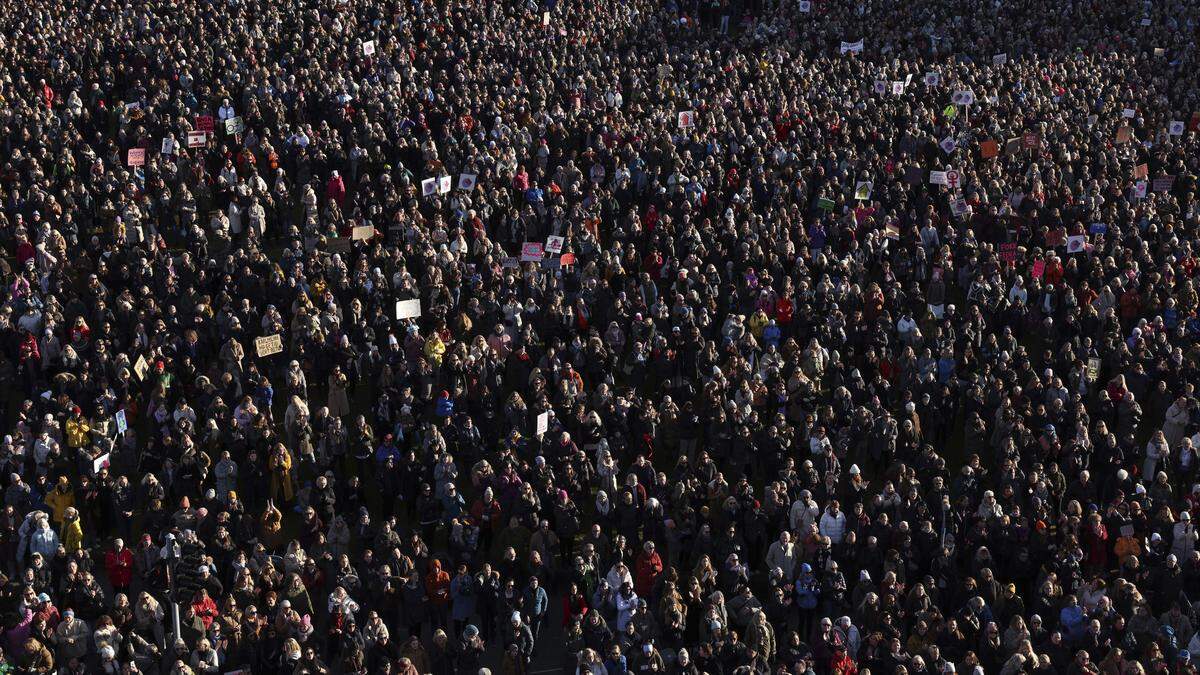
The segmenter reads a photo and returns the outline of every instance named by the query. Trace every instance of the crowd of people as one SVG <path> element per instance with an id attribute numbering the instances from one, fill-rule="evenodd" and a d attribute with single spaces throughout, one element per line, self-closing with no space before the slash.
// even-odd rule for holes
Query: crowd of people
<path id="1" fill-rule="evenodd" d="M 1200 404 L 1198 132 L 1200 1 L 556 0 L 513 2 L 402 0 L 32 0 L 0 11 L 0 489 L 0 673 L 464 674 L 709 675 L 1098 675 L 1191 674 L 1200 655 Z"/>

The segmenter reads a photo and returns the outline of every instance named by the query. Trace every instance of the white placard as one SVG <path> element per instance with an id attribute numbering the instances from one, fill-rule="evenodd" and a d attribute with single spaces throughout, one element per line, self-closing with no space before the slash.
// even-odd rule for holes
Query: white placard
<path id="1" fill-rule="evenodd" d="M 169 155 L 173 155 L 175 152 L 175 140 L 169 137 L 167 137 L 162 139 L 160 154 Z"/>
<path id="2" fill-rule="evenodd" d="M 694 126 L 694 111 L 680 111 L 677 116 L 677 123 L 680 128 L 690 128 Z"/>
<path id="3" fill-rule="evenodd" d="M 207 133 L 203 131 L 189 131 L 187 139 L 188 147 L 191 148 L 203 147 L 206 143 L 207 139 Z"/>
<path id="4" fill-rule="evenodd" d="M 952 93 L 952 102 L 956 105 L 970 105 L 974 103 L 975 99 L 973 91 L 968 89 L 969 90 L 957 90 Z"/>
<path id="5" fill-rule="evenodd" d="M 418 299 L 405 300 L 397 301 L 396 306 L 396 319 L 416 318 L 421 316 L 421 306 L 419 298 Z"/>
<path id="6" fill-rule="evenodd" d="M 940 81 L 940 74 L 936 72 L 927 72 L 924 77 L 924 81 L 927 86 L 937 86 Z"/>
<path id="7" fill-rule="evenodd" d="M 1169 125 L 1169 134 L 1173 136 L 1182 136 L 1186 127 L 1184 122 L 1180 120 L 1172 120 Z"/>
<path id="8" fill-rule="evenodd" d="M 106 453 L 93 460 L 93 473 L 98 474 L 101 470 L 109 467 L 110 465 L 111 453 Z"/>
<path id="9" fill-rule="evenodd" d="M 371 40 L 372 41 L 366 41 L 362 43 L 362 52 L 364 56 L 371 56 L 375 53 L 376 49 L 375 41 Z"/>
<path id="10" fill-rule="evenodd" d="M 423 180 L 421 184 L 423 196 L 431 196 L 437 193 L 438 186 L 438 182 L 437 178 L 428 178 Z"/>
<path id="11" fill-rule="evenodd" d="M 811 13 L 811 4 L 810 0 L 801 0 L 798 4 L 798 9 L 800 13 Z"/>
<path id="12" fill-rule="evenodd" d="M 552 235 L 548 237 L 545 246 L 545 250 L 551 253 L 557 254 L 561 252 L 565 243 L 565 237 Z"/>
<path id="13" fill-rule="evenodd" d="M 458 182 L 458 189 L 464 190 L 470 192 L 475 188 L 477 181 L 477 175 L 472 173 L 461 173 Z"/>
<path id="14" fill-rule="evenodd" d="M 257 353 L 259 357 L 264 357 L 273 355 L 283 351 L 283 346 L 280 333 L 274 335 L 257 338 L 255 341 Z"/>
<path id="15" fill-rule="evenodd" d="M 840 43 L 840 54 L 846 54 L 847 52 L 860 53 L 864 50 L 864 41 L 861 39 L 853 43 L 844 41 Z"/>
<path id="16" fill-rule="evenodd" d="M 548 431 L 549 417 L 549 411 L 541 412 L 536 419 L 536 435 L 540 436 L 544 434 Z"/>
<path id="17" fill-rule="evenodd" d="M 450 192 L 452 188 L 452 178 L 448 175 L 443 175 L 438 178 L 438 183 L 437 190 L 439 194 L 445 194 Z"/>

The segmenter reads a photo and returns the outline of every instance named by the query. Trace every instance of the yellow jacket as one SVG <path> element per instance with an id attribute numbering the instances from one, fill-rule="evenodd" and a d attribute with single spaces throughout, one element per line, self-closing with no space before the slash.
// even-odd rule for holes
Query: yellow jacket
<path id="1" fill-rule="evenodd" d="M 83 534 L 80 520 L 77 518 L 69 522 L 64 523 L 60 535 L 60 540 L 68 553 L 73 553 L 79 551 L 82 546 Z"/>
<path id="2" fill-rule="evenodd" d="M 77 420 L 73 418 L 67 421 L 65 427 L 65 434 L 68 447 L 73 448 L 78 448 L 83 447 L 89 443 L 89 436 L 91 428 L 86 419 Z"/>
<path id="3" fill-rule="evenodd" d="M 61 524 L 63 520 L 65 510 L 75 505 L 75 495 L 73 490 L 69 488 L 65 492 L 56 487 L 49 492 L 45 499 L 46 504 L 51 510 L 52 521 L 56 524 Z"/>
<path id="4" fill-rule="evenodd" d="M 426 357 L 433 365 L 438 366 L 441 364 L 443 356 L 446 350 L 445 345 L 438 336 L 434 335 L 425 343 L 424 353 Z"/>
<path id="5" fill-rule="evenodd" d="M 761 339 L 764 328 L 769 324 L 769 318 L 760 308 L 750 317 L 748 322 L 750 331 L 755 337 Z"/>

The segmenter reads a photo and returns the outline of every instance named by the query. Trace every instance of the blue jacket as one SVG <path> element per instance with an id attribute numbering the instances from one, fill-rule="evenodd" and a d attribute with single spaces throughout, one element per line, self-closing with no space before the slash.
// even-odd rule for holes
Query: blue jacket
<path id="1" fill-rule="evenodd" d="M 470 576 L 457 575 L 452 580 L 450 586 L 450 594 L 452 605 L 452 619 L 456 621 L 468 621 L 475 612 L 476 600 L 474 584 L 474 578 Z"/>
<path id="2" fill-rule="evenodd" d="M 543 617 L 547 615 L 549 608 L 548 596 L 544 588 L 540 585 L 535 589 L 527 587 L 524 593 L 524 604 L 527 615 L 531 617 Z"/>

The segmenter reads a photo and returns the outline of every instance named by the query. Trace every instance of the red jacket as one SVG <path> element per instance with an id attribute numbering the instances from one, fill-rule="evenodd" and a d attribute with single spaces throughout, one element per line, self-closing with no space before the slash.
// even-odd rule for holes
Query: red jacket
<path id="1" fill-rule="evenodd" d="M 218 611 L 215 603 L 211 597 L 206 597 L 194 600 L 191 605 L 194 614 L 202 620 L 206 630 L 210 627 L 213 621 L 218 615 Z"/>
<path id="2" fill-rule="evenodd" d="M 431 564 L 431 570 L 426 576 L 425 581 L 427 597 L 432 604 L 440 606 L 445 606 L 449 601 L 450 576 L 441 567 L 440 561 L 434 560 Z"/>
<path id="3" fill-rule="evenodd" d="M 572 620 L 577 617 L 581 619 L 586 616 L 589 610 L 586 599 L 581 592 L 573 597 L 564 595 L 563 600 L 563 614 L 562 625 L 565 627 L 569 626 Z"/>
<path id="4" fill-rule="evenodd" d="M 133 555 L 127 547 L 123 547 L 120 552 L 113 550 L 108 551 L 105 556 L 105 564 L 110 582 L 113 586 L 124 588 L 130 584 L 133 565 Z"/>
<path id="5" fill-rule="evenodd" d="M 634 585 L 636 593 L 641 597 L 648 598 L 655 584 L 663 570 L 663 564 L 661 558 L 656 551 L 648 552 L 643 551 L 636 560 Z"/>

